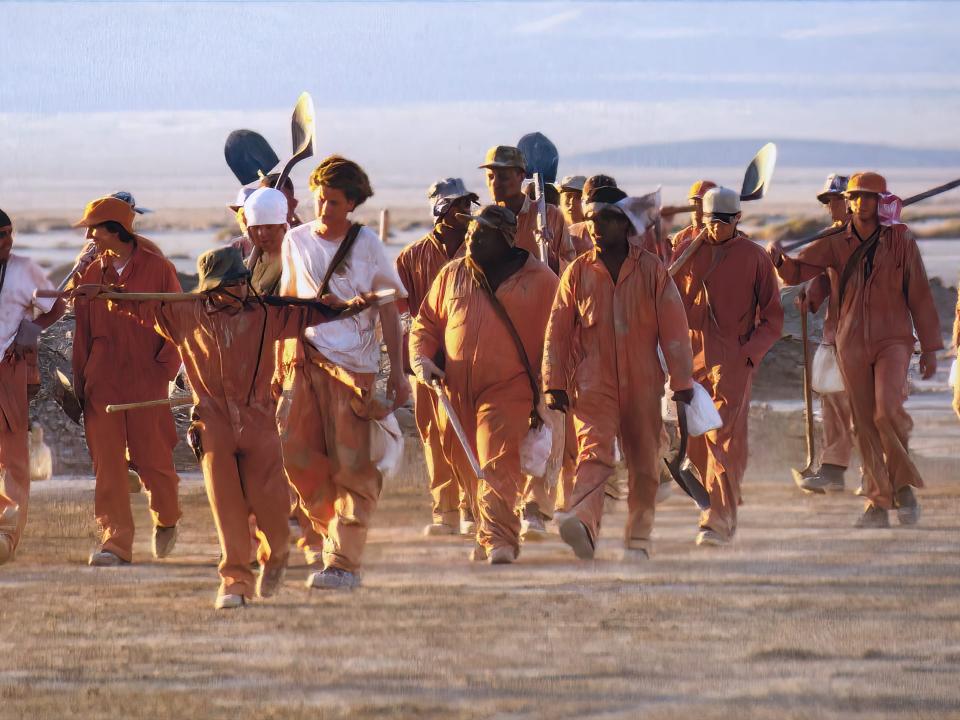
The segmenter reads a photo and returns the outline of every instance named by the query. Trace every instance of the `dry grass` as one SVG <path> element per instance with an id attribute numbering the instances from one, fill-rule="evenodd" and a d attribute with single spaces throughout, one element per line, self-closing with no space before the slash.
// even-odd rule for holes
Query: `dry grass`
<path id="1" fill-rule="evenodd" d="M 90 482 L 37 484 L 26 538 L 17 561 L 0 570 L 0 718 L 237 718 L 497 717 L 920 718 L 960 716 L 960 569 L 956 429 L 946 412 L 918 418 L 918 431 L 928 436 L 940 428 L 942 442 L 922 445 L 922 464 L 932 485 L 924 494 L 921 527 L 859 532 L 850 528 L 861 504 L 853 496 L 805 498 L 793 489 L 779 448 L 757 447 L 737 542 L 725 550 L 702 550 L 691 545 L 697 517 L 690 503 L 676 495 L 659 508 L 655 559 L 639 566 L 620 562 L 618 536 L 624 518 L 622 506 L 607 520 L 597 562 L 577 563 L 558 539 L 525 548 L 519 564 L 501 569 L 466 563 L 467 541 L 420 537 L 429 502 L 414 485 L 416 470 L 386 492 L 370 540 L 364 588 L 347 595 L 312 595 L 301 586 L 308 571 L 297 557 L 280 597 L 227 615 L 213 611 L 218 549 L 203 491 L 196 478 L 185 482 L 183 532 L 173 559 L 148 560 L 148 532 L 138 535 L 135 566 L 95 570 L 82 564 L 92 545 Z M 149 526 L 143 495 L 133 497 L 140 529 Z"/>

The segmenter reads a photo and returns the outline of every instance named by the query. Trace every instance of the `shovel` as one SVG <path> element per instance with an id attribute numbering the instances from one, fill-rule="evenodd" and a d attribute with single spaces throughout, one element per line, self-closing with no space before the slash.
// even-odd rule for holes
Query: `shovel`
<path id="1" fill-rule="evenodd" d="M 436 378 L 431 378 L 430 387 L 436 395 L 446 414 L 452 428 L 460 444 L 475 475 L 478 480 L 484 480 L 484 473 L 474 452 L 469 439 L 450 401 L 439 382 Z"/>
<path id="2" fill-rule="evenodd" d="M 680 434 L 680 443 L 677 455 L 673 461 L 669 461 L 665 458 L 662 459 L 674 480 L 688 496 L 692 498 L 701 510 L 705 511 L 710 508 L 710 501 L 709 494 L 699 480 L 688 470 L 684 469 L 682 465 L 685 458 L 688 439 L 688 431 L 685 406 L 684 402 L 676 401 L 678 423 Z"/>
<path id="3" fill-rule="evenodd" d="M 526 179 L 532 179 L 536 173 L 540 174 L 543 183 L 556 183 L 559 160 L 558 150 L 552 141 L 540 132 L 535 132 L 527 134 L 520 138 L 517 145 L 524 157 L 526 165 Z"/>
<path id="4" fill-rule="evenodd" d="M 263 136 L 251 130 L 240 129 L 232 131 L 228 136 L 224 148 L 224 156 L 229 167 L 241 185 L 248 185 L 258 180 L 272 171 L 279 162 L 277 155 Z"/>
<path id="5" fill-rule="evenodd" d="M 294 109 L 291 121 L 291 132 L 293 148 L 293 155 L 285 163 L 273 187 L 277 188 L 281 187 L 295 165 L 302 160 L 312 156 L 314 152 L 314 105 L 311 97 L 308 92 L 303 92 L 299 97 Z"/>
<path id="6" fill-rule="evenodd" d="M 777 149 L 775 143 L 768 143 L 759 150 L 746 168 L 741 189 L 740 198 L 744 202 L 762 199 L 770 186 L 777 159 Z M 669 274 L 673 277 L 702 244 L 705 237 L 705 228 L 688 246 L 677 260 L 669 266 Z M 693 212 L 695 205 L 677 210 L 685 212 Z"/>
<path id="7" fill-rule="evenodd" d="M 801 310 L 801 324 L 803 363 L 803 385 L 805 409 L 805 424 L 807 455 L 806 467 L 800 469 L 792 468 L 792 473 L 794 480 L 798 487 L 805 492 L 823 494 L 825 489 L 806 486 L 806 481 L 817 474 L 813 472 L 815 449 L 810 362 L 807 311 L 805 305 Z"/>

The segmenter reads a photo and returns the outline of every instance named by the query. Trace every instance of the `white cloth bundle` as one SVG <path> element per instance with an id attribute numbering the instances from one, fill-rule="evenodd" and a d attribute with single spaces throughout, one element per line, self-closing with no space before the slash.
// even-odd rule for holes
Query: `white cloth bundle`
<path id="1" fill-rule="evenodd" d="M 844 391 L 843 379 L 839 369 L 835 345 L 820 344 L 814 355 L 811 374 L 811 388 L 820 395 L 835 393 Z"/>

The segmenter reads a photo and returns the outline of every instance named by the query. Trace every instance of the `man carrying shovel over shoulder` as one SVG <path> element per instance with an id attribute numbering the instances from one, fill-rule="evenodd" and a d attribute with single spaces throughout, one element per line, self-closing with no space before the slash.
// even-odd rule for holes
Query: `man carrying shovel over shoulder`
<path id="1" fill-rule="evenodd" d="M 521 523 L 516 511 L 524 486 L 520 447 L 535 421 L 533 410 L 539 398 L 539 370 L 550 305 L 558 284 L 557 275 L 527 251 L 515 246 L 516 217 L 509 208 L 491 204 L 472 217 L 467 237 L 467 257 L 451 261 L 439 272 L 414 322 L 410 338 L 411 365 L 419 381 L 430 386 L 435 379 L 445 378 L 445 388 L 484 476 L 476 487 L 466 488 L 478 521 L 477 542 L 470 559 L 498 564 L 512 563 L 519 555 Z M 474 479 L 465 450 L 458 446 L 453 448 L 460 477 Z M 444 369 L 434 360 L 442 353 Z"/>
<path id="2" fill-rule="evenodd" d="M 721 428 L 690 440 L 688 453 L 710 496 L 710 508 L 701 514 L 697 545 L 725 545 L 733 538 L 737 527 L 737 508 L 741 501 L 741 484 L 748 460 L 747 440 L 750 398 L 753 376 L 763 357 L 782 334 L 783 315 L 774 268 L 762 248 L 754 243 L 737 228 L 741 215 L 739 193 L 717 186 L 706 193 L 703 200 L 706 239 L 680 268 L 671 268 L 686 309 L 693 355 L 693 378 L 711 394 L 723 423 Z M 682 255 L 685 245 L 674 249 L 677 256 Z"/>
<path id="3" fill-rule="evenodd" d="M 657 351 L 662 347 L 676 401 L 692 401 L 692 355 L 684 305 L 664 264 L 641 247 L 643 233 L 657 219 L 655 211 L 638 216 L 638 202 L 616 188 L 598 188 L 589 198 L 585 208 L 595 247 L 577 258 L 563 273 L 547 327 L 543 364 L 543 383 L 549 408 L 573 414 L 580 449 L 572 495 L 560 522 L 560 535 L 580 559 L 591 559 L 598 543 L 607 481 L 614 471 L 614 443 L 619 435 L 628 471 L 628 517 L 624 535 L 625 555 L 644 560 L 649 557 L 657 491 L 660 483 L 661 398 L 665 379 Z"/>
<path id="4" fill-rule="evenodd" d="M 845 193 L 851 209 L 851 219 L 844 230 L 815 241 L 799 252 L 796 259 L 785 256 L 779 241 L 771 243 L 768 250 L 780 276 L 786 284 L 798 284 L 829 271 L 836 284 L 831 287 L 830 302 L 837 315 L 836 346 L 839 365 L 851 405 L 858 446 L 863 461 L 866 507 L 855 526 L 862 528 L 889 528 L 888 510 L 896 507 L 900 524 L 912 525 L 919 521 L 919 506 L 912 487 L 923 488 L 923 481 L 907 450 L 912 421 L 904 406 L 906 380 L 917 332 L 920 344 L 920 370 L 924 380 L 934 376 L 937 364 L 936 352 L 943 347 L 937 313 L 918 246 L 907 226 L 893 219 L 882 218 L 879 211 L 887 189 L 885 178 L 872 171 L 852 175 Z"/>
<path id="5" fill-rule="evenodd" d="M 132 562 L 134 525 L 129 496 L 127 450 L 147 491 L 153 524 L 153 555 L 158 558 L 166 557 L 174 546 L 180 512 L 178 493 L 179 479 L 174 468 L 173 451 L 178 439 L 170 406 L 108 414 L 105 405 L 139 402 L 168 396 L 168 382 L 174 379 L 182 363 L 175 346 L 133 319 L 109 312 L 105 304 L 78 297 L 75 301 L 76 328 L 73 346 L 73 371 L 75 388 L 82 402 L 85 431 L 96 477 L 95 512 L 99 530 L 99 549 L 90 555 L 91 566 L 117 566 Z M 181 288 L 173 265 L 150 243 L 144 242 L 133 231 L 134 208 L 119 198 L 105 197 L 90 202 L 75 226 L 87 228 L 86 236 L 95 246 L 96 257 L 81 272 L 75 284 L 116 287 L 126 292 L 179 292 Z"/>
<path id="6" fill-rule="evenodd" d="M 361 561 L 369 526 L 382 488 L 382 476 L 371 455 L 371 426 L 409 398 L 410 387 L 403 370 L 401 322 L 395 301 L 350 317 L 306 328 L 301 341 L 287 341 L 278 373 L 283 382 L 283 394 L 277 411 L 285 469 L 315 530 L 324 536 L 323 570 L 310 574 L 307 587 L 318 589 L 350 589 L 359 585 Z M 318 165 L 309 180 L 315 199 L 316 220 L 289 230 L 282 244 L 281 295 L 311 299 L 330 293 L 344 301 L 377 290 L 395 290 L 399 298 L 407 294 L 376 233 L 350 220 L 349 214 L 373 194 L 367 175 L 357 163 L 339 156 L 330 156 Z M 375 386 L 380 365 L 380 343 L 375 329 L 379 319 L 391 366 L 385 396 Z"/>
<path id="7" fill-rule="evenodd" d="M 0 209 L 0 566 L 12 559 L 26 522 L 30 487 L 28 393 L 28 356 L 37 352 L 37 342 L 40 332 L 54 323 L 62 314 L 62 304 L 50 299 L 36 299 L 35 292 L 40 289 L 52 289 L 52 285 L 40 267 L 29 258 L 12 253 L 14 231 L 12 219 Z"/>
<path id="8" fill-rule="evenodd" d="M 421 305 L 438 273 L 450 260 L 464 256 L 466 249 L 465 240 L 471 208 L 479 199 L 476 194 L 468 191 L 460 178 L 447 178 L 433 184 L 428 192 L 435 224 L 428 234 L 403 250 L 396 260 L 397 271 L 408 293 L 407 300 L 399 302 L 401 311 L 408 308 L 411 318 L 416 319 Z M 446 457 L 442 441 L 441 417 L 439 413 L 437 396 L 431 387 L 415 381 L 414 394 L 416 423 L 423 444 L 432 500 L 432 523 L 423 529 L 426 536 L 461 534 L 475 535 L 475 522 L 454 467 Z"/>
<path id="9" fill-rule="evenodd" d="M 820 468 L 817 474 L 803 479 L 800 488 L 811 492 L 843 492 L 845 485 L 844 474 L 849 464 L 854 443 L 852 417 L 849 400 L 846 391 L 821 394 L 823 426 L 823 445 Z M 796 303 L 800 312 L 816 313 L 823 304 L 827 305 L 823 328 L 821 345 L 835 346 L 837 322 L 834 309 L 829 301 L 832 285 L 829 270 L 807 282 L 796 298 Z M 817 199 L 829 211 L 834 228 L 841 228 L 850 219 L 844 194 L 850 178 L 831 173 Z"/>
<path id="10" fill-rule="evenodd" d="M 679 255 L 678 248 L 684 247 L 696 237 L 704 228 L 703 196 L 711 189 L 717 187 L 715 182 L 708 180 L 698 180 L 691 185 L 688 198 L 694 209 L 691 213 L 691 223 L 680 230 L 671 239 L 673 253 L 672 258 L 676 259 Z"/>

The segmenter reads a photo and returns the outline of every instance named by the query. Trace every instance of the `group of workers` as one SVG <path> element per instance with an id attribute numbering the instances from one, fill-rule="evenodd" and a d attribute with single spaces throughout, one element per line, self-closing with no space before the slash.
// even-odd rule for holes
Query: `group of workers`
<path id="1" fill-rule="evenodd" d="M 784 328 L 779 285 L 807 283 L 797 302 L 804 312 L 829 304 L 822 341 L 835 350 L 846 392 L 823 395 L 825 447 L 819 474 L 805 479 L 808 490 L 841 489 L 854 438 L 861 455 L 866 506 L 857 527 L 887 527 L 890 508 L 904 525 L 920 519 L 915 489 L 924 484 L 907 451 L 911 421 L 904 408 L 908 367 L 918 335 L 922 376 L 932 377 L 942 343 L 937 315 L 916 242 L 905 225 L 879 211 L 887 185 L 875 172 L 831 177 L 818 199 L 829 208 L 836 230 L 790 258 L 776 241 L 764 249 L 740 230 L 740 194 L 702 179 L 691 187 L 692 223 L 670 238 L 663 230 L 658 196 L 631 197 L 608 175 L 565 177 L 555 188 L 559 202 L 542 211 L 525 191 L 526 160 L 517 147 L 495 146 L 481 164 L 492 203 L 483 205 L 458 177 L 439 180 L 428 191 L 435 226 L 390 263 L 378 235 L 349 216 L 374 193 L 361 166 L 337 155 L 323 160 L 310 176 L 316 220 L 299 223 L 292 185 L 268 175 L 258 188 L 243 188 L 234 205 L 244 236 L 199 256 L 197 290 L 182 294 L 173 265 L 154 244 L 134 231 L 135 204 L 129 194 L 95 199 L 78 222 L 89 241 L 58 300 L 40 268 L 12 251 L 13 221 L 0 210 L 0 564 L 11 559 L 20 541 L 28 510 L 28 393 L 39 334 L 73 306 L 73 377 L 96 479 L 94 506 L 100 539 L 88 563 L 113 567 L 133 562 L 134 525 L 128 494 L 128 467 L 134 465 L 150 500 L 154 557 L 166 557 L 175 546 L 180 510 L 172 451 L 177 440 L 170 404 L 161 403 L 182 367 L 194 403 L 188 438 L 200 462 L 221 546 L 216 607 L 223 610 L 278 592 L 287 566 L 292 523 L 312 572 L 306 585 L 319 590 L 354 588 L 360 583 L 363 549 L 384 481 L 375 446 L 384 419 L 413 395 L 414 415 L 423 446 L 433 507 L 427 536 L 462 535 L 474 539 L 471 561 L 514 563 L 524 542 L 544 538 L 551 518 L 577 558 L 592 559 L 599 540 L 608 486 L 621 460 L 627 471 L 627 519 L 623 537 L 625 558 L 649 559 L 663 458 L 671 442 L 660 411 L 663 398 L 689 405 L 698 383 L 710 396 L 723 424 L 689 440 L 688 460 L 710 498 L 697 524 L 696 545 L 723 546 L 735 536 L 746 459 L 752 377 Z"/>

